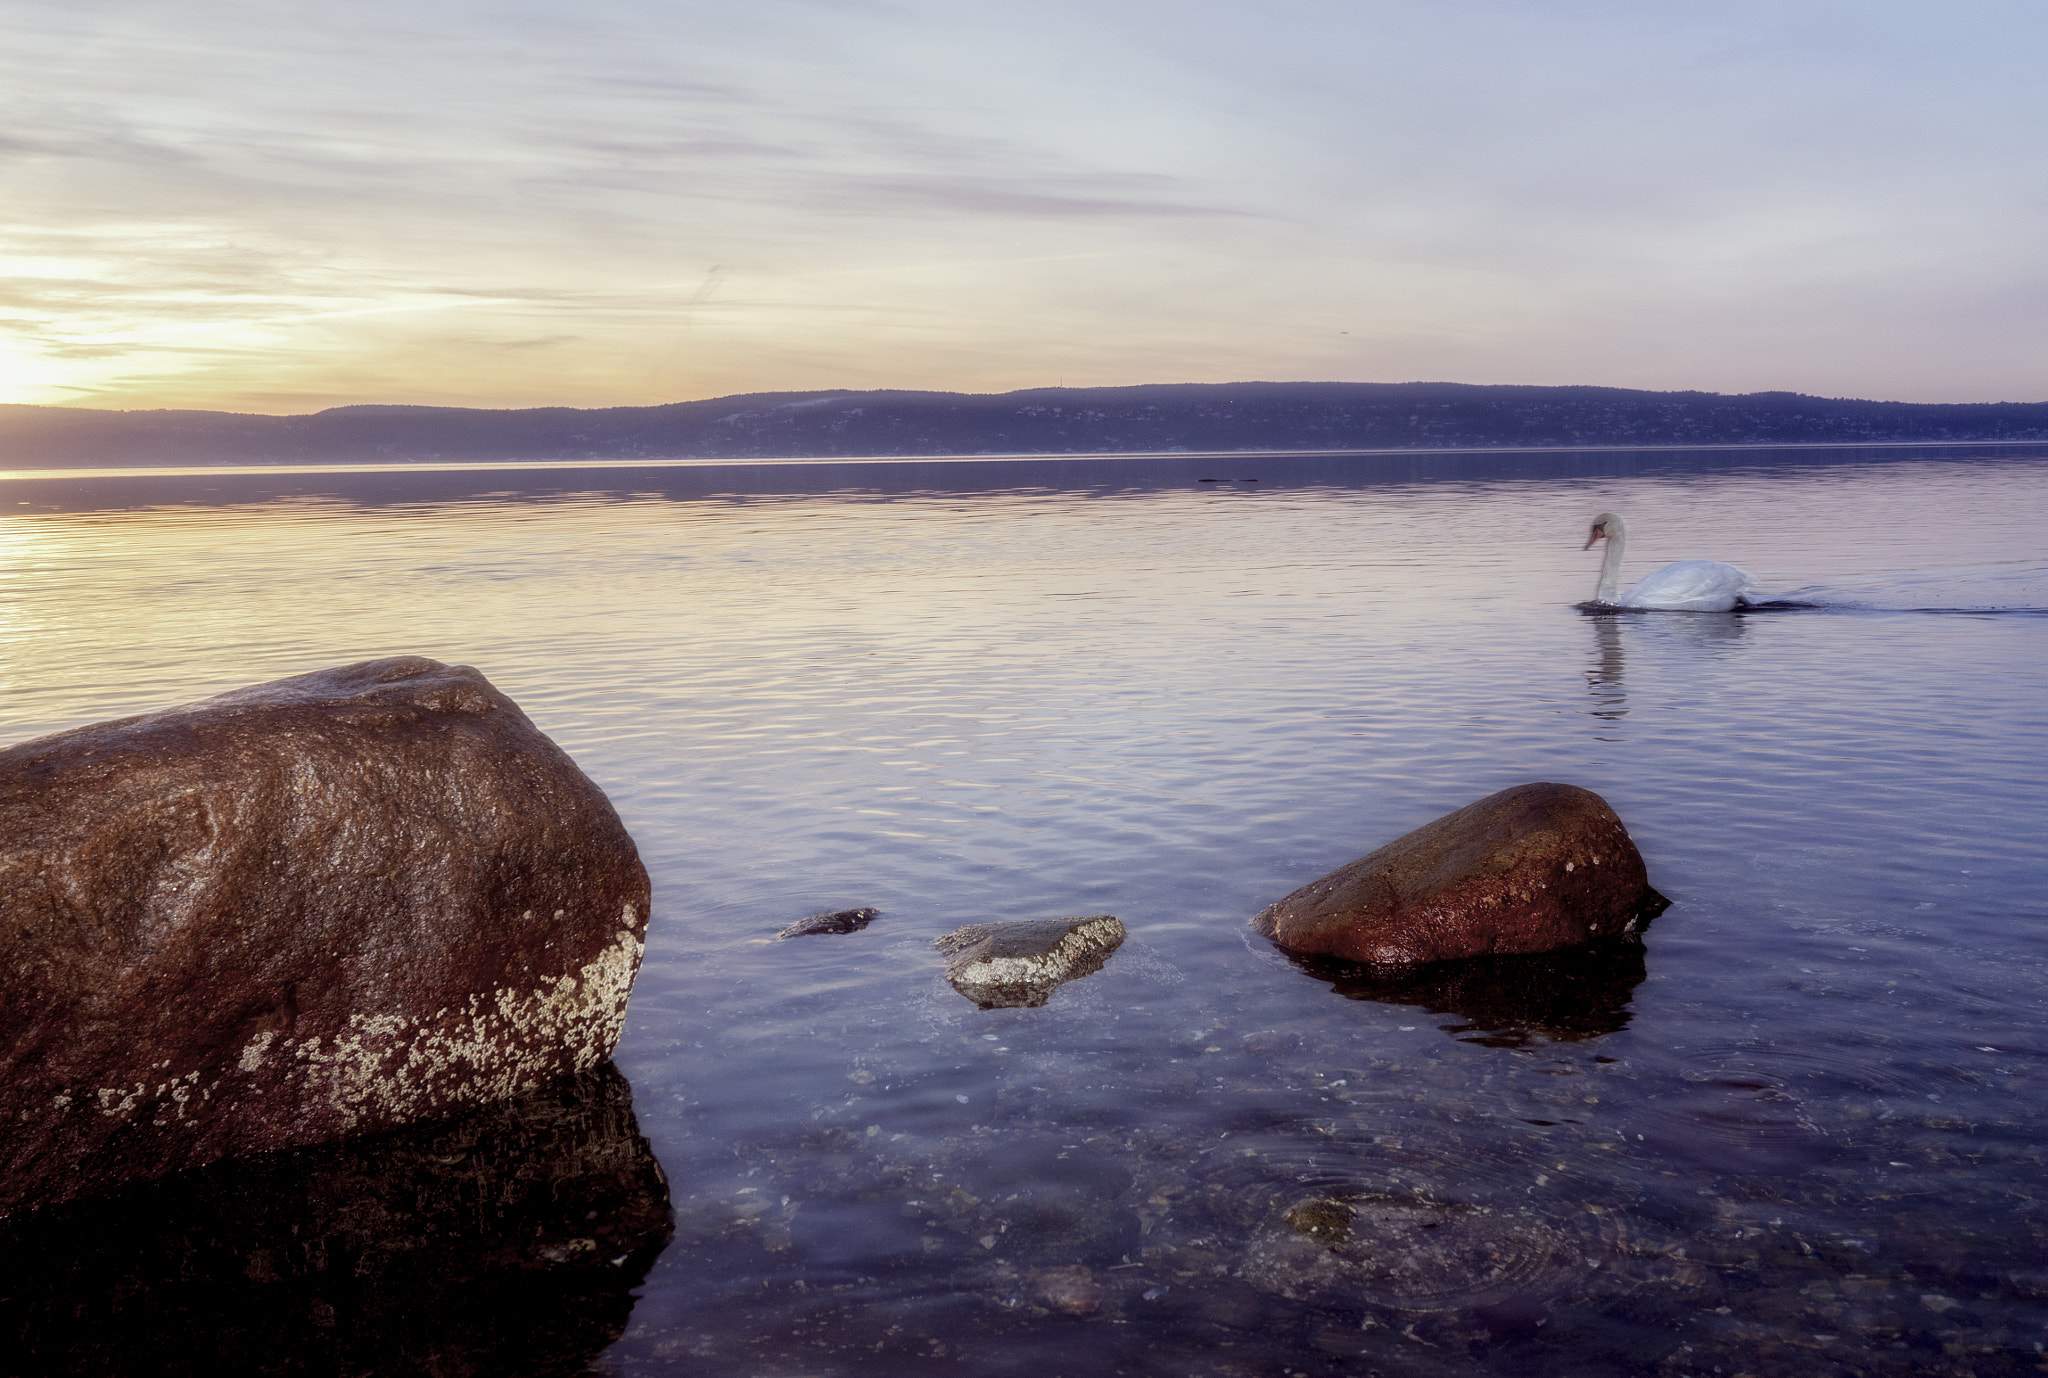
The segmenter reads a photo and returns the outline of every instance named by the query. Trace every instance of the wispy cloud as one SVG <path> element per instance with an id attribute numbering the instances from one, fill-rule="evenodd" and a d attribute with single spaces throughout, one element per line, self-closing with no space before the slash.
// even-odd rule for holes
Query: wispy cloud
<path id="1" fill-rule="evenodd" d="M 2048 15 L 2026 0 L 1985 0 L 1938 14 L 1904 0 L 1674 7 L 1581 0 L 1332 6 L 1313 0 L 1050 0 L 1039 6 L 767 0 L 743 7 L 655 0 L 362 0 L 338 10 L 257 0 L 0 0 L 0 352 L 8 399 L 293 408 L 315 401 L 640 402 L 737 390 L 888 385 L 973 388 L 1247 377 L 1451 378 L 1972 398 L 2048 393 L 2038 304 L 2048 292 L 2048 172 L 2034 150 L 2048 98 L 2032 67 Z"/>
<path id="2" fill-rule="evenodd" d="M 1227 207 L 1136 196 L 1121 197 L 1083 192 L 1062 185 L 1056 178 L 1036 186 L 1020 179 L 1007 185 L 986 179 L 936 177 L 909 179 L 879 177 L 839 179 L 807 187 L 799 196 L 805 204 L 818 209 L 869 215 L 897 215 L 930 213 L 1029 219 L 1079 217 L 1180 217 L 1241 216 L 1248 212 Z"/>

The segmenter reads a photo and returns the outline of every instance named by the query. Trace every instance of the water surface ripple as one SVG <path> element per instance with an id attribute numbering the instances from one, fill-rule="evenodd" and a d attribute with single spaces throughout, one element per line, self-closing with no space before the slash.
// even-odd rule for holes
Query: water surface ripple
<path id="1" fill-rule="evenodd" d="M 1441 476 L 1262 458 L 1227 485 L 1174 465 L 811 467 L 805 493 L 764 470 L 449 479 L 443 490 L 277 478 L 0 486 L 0 733 L 9 741 L 333 663 L 407 652 L 478 665 L 568 749 L 619 805 L 656 878 L 651 943 L 617 1060 L 672 1191 L 677 1229 L 599 1370 L 617 1374 L 2034 1373 L 2048 1326 L 2048 938 L 2042 924 L 2048 635 L 2048 610 L 2048 457 L 1961 462 L 1507 461 Z M 1384 981 L 1288 960 L 1245 929 L 1273 898 L 1452 808 L 1532 779 L 1589 786 L 1617 807 L 1671 904 L 1636 949 Z M 932 938 L 968 922 L 1115 913 L 1130 936 L 1105 967 L 1034 1009 L 980 1010 L 946 986 Z M 1584 524 L 1605 508 L 1631 520 L 1630 578 L 1670 558 L 1726 559 L 1811 607 L 1766 614 L 1581 616 L 1598 567 Z M 862 931 L 774 941 L 793 919 L 865 905 L 880 915 Z"/>

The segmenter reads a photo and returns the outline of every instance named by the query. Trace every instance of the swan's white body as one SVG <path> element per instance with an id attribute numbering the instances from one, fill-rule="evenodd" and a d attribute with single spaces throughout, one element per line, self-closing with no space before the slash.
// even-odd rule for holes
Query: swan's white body
<path id="1" fill-rule="evenodd" d="M 1716 561 L 1686 560 L 1667 564 L 1646 576 L 1624 592 L 1618 592 L 1627 534 L 1625 524 L 1617 514 L 1601 513 L 1594 521 L 1586 549 L 1605 537 L 1607 544 L 1593 605 L 1632 609 L 1712 612 L 1724 612 L 1748 604 L 1747 594 L 1756 588 L 1754 577 L 1737 567 Z"/>

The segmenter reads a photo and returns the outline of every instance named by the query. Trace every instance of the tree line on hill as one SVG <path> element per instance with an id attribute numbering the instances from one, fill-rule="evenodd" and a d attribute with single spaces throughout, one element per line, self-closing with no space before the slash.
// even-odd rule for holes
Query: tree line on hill
<path id="1" fill-rule="evenodd" d="M 1487 386 L 1440 383 L 1247 383 L 1032 389 L 1000 394 L 888 391 L 761 393 L 646 407 L 493 409 L 360 405 L 293 417 L 178 410 L 127 411 L 21 406 L 0 406 L 0 467 L 20 468 L 237 463 L 310 463 L 890 456 L 1420 448 L 1577 447 L 2048 440 L 2048 402 L 1931 404 L 1819 398 L 1781 391 L 1733 395 L 1588 387 Z"/>

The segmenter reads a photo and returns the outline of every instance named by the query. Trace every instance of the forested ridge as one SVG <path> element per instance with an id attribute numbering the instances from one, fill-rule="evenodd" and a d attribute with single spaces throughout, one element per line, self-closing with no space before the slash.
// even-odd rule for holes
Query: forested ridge
<path id="1" fill-rule="evenodd" d="M 494 409 L 361 405 L 291 416 L 172 410 L 131 411 L 0 406 L 0 467 L 235 463 L 817 457 L 1407 448 L 1857 443 L 2048 439 L 2048 402 L 1932 404 L 1821 398 L 1780 391 L 1733 395 L 1588 387 L 1487 386 L 1440 383 L 1244 383 L 1036 389 L 997 394 L 891 391 L 760 393 L 645 407 Z"/>

